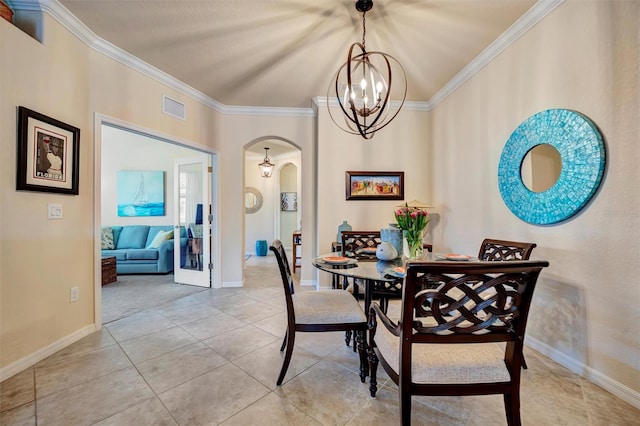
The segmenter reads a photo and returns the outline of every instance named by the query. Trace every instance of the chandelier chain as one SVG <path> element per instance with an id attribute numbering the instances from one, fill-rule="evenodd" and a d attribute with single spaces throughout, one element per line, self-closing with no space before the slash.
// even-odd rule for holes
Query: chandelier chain
<path id="1" fill-rule="evenodd" d="M 363 47 L 365 47 L 365 43 L 366 27 L 366 11 L 363 11 L 363 28 L 362 43 Z"/>

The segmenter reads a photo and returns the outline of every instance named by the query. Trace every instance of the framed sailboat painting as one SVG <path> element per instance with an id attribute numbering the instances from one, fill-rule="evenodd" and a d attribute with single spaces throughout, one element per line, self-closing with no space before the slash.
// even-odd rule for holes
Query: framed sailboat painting
<path id="1" fill-rule="evenodd" d="M 165 216 L 164 175 L 164 171 L 118 171 L 117 182 L 118 206 L 118 216 L 130 217 L 145 216 Z"/>

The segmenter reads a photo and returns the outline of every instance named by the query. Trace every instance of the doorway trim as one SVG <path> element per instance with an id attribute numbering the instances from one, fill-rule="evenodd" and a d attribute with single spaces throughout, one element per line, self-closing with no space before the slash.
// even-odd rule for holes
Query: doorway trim
<path id="1" fill-rule="evenodd" d="M 94 118 L 94 218 L 93 226 L 94 230 L 94 320 L 96 330 L 100 330 L 102 326 L 102 291 L 101 268 L 101 190 L 102 184 L 101 180 L 102 172 L 102 126 L 109 126 L 145 136 L 165 143 L 169 143 L 202 152 L 210 155 L 212 171 L 211 176 L 211 191 L 210 198 L 212 206 L 212 216 L 211 231 L 214 236 L 211 245 L 211 260 L 213 268 L 211 278 L 212 288 L 221 288 L 221 244 L 219 236 L 220 234 L 219 165 L 219 153 L 210 147 L 169 135 L 122 120 L 99 113 L 95 113 Z"/>

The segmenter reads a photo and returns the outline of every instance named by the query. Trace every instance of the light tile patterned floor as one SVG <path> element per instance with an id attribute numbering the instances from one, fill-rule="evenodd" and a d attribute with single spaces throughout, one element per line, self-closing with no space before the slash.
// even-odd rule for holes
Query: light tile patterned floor
<path id="1" fill-rule="evenodd" d="M 297 334 L 293 358 L 284 384 L 278 388 L 274 384 L 281 365 L 280 345 L 284 334 L 286 319 L 280 277 L 273 257 L 254 257 L 248 260 L 245 287 L 237 289 L 207 290 L 107 324 L 103 330 L 87 337 L 0 384 L 0 425 L 164 425 L 399 425 L 397 387 L 380 371 L 378 397 L 369 397 L 368 385 L 359 382 L 357 354 L 344 345 L 343 333 Z M 523 371 L 522 396 L 522 416 L 524 425 L 640 425 L 640 411 L 532 350 L 526 350 L 528 370 Z M 417 425 L 506 425 L 501 396 L 414 398 L 413 423 Z"/>

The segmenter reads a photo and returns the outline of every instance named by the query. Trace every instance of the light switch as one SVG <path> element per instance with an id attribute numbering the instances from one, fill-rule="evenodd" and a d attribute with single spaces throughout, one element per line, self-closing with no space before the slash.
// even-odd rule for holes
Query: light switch
<path id="1" fill-rule="evenodd" d="M 48 219 L 62 219 L 63 217 L 62 205 L 61 204 L 53 203 L 49 203 L 48 206 Z"/>

